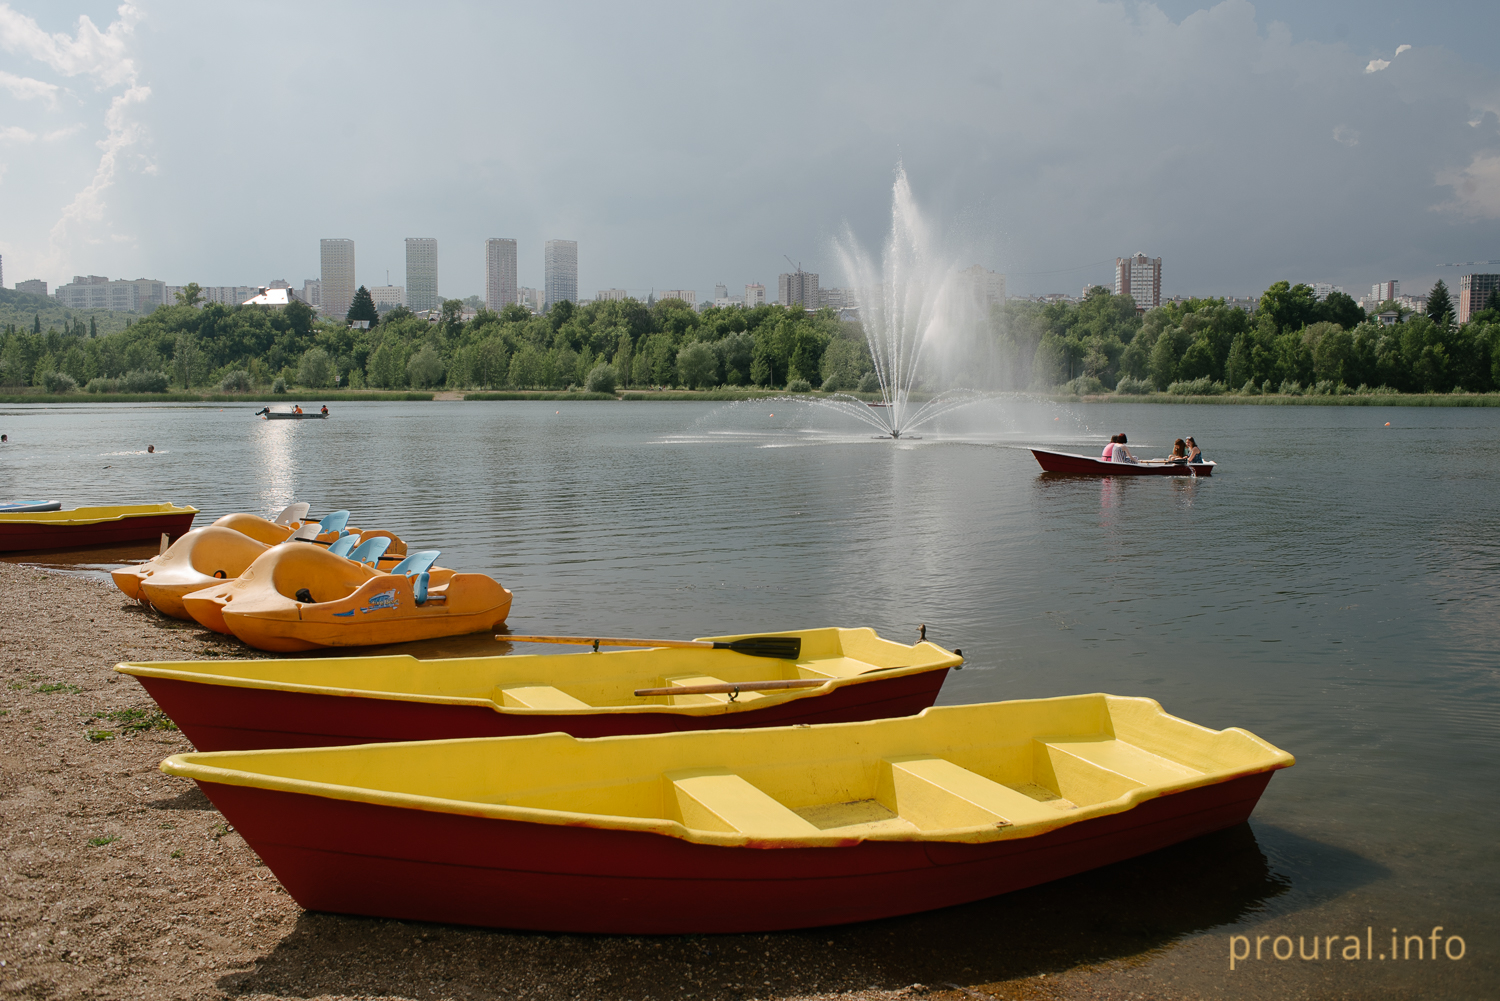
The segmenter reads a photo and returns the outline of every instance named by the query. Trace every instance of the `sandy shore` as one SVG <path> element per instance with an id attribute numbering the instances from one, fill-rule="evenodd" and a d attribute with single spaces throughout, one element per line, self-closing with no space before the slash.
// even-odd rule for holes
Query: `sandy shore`
<path id="1" fill-rule="evenodd" d="M 303 912 L 190 781 L 161 775 L 158 762 L 190 747 L 134 681 L 110 670 L 119 661 L 250 656 L 234 641 L 160 616 L 99 581 L 0 561 L 0 881 L 0 998 L 530 998 L 545 999 L 950 998 L 1160 998 L 1193 996 L 1143 969 L 1141 959 L 1169 944 L 1174 930 L 1117 933 L 1102 924 L 1099 882 L 1035 897 L 1037 890 L 929 915 L 849 927 L 772 935 L 656 938 L 527 934 Z M 1149 867 L 1105 880 L 1105 897 L 1134 896 L 1130 881 L 1157 878 Z"/>

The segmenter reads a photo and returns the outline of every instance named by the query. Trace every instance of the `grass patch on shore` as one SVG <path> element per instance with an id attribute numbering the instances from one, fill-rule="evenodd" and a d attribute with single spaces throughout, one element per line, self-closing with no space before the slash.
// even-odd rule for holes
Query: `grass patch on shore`
<path id="1" fill-rule="evenodd" d="M 120 840 L 120 836 L 111 834 L 99 836 L 88 839 L 88 844 L 95 847 L 102 847 Z"/>
<path id="2" fill-rule="evenodd" d="M 1298 396 L 1278 395 L 1247 396 L 1241 395 L 1186 395 L 1154 393 L 1143 395 L 1123 395 L 1107 394 L 1083 396 L 1071 395 L 1051 395 L 1046 398 L 1056 402 L 1083 403 L 1250 405 L 1263 406 L 1366 406 L 1445 407 L 1500 407 L 1500 394 L 1366 394 Z"/>
<path id="3" fill-rule="evenodd" d="M 88 715 L 87 723 L 102 720 L 115 724 L 121 733 L 128 734 L 144 732 L 155 730 L 177 731 L 179 726 L 158 709 L 149 709 L 131 707 Z M 112 739 L 113 731 L 107 730 L 88 730 L 90 740 Z M 95 733 L 109 735 L 96 738 Z"/>
<path id="4" fill-rule="evenodd" d="M 80 694 L 83 690 L 75 685 L 57 682 L 35 685 L 32 690 L 32 694 L 50 694 L 60 692 L 66 694 Z"/>

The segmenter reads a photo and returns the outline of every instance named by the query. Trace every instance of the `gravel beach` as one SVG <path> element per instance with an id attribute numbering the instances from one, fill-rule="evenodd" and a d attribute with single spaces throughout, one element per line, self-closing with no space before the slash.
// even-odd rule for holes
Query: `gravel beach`
<path id="1" fill-rule="evenodd" d="M 754 998 L 1173 998 L 1199 995 L 1164 974 L 1175 928 L 1115 928 L 1101 903 L 1100 880 L 1036 897 L 1033 891 L 924 916 L 831 929 L 753 936 L 620 937 L 529 934 L 304 912 L 191 782 L 159 773 L 161 759 L 191 748 L 134 681 L 110 670 L 119 661 L 251 656 L 233 640 L 158 615 L 96 578 L 0 561 L 0 846 L 4 846 L 0 914 L 0 997 L 77 998 L 749 999 Z M 1128 898 L 1161 875 L 1149 863 L 1101 877 L 1104 899 Z"/>

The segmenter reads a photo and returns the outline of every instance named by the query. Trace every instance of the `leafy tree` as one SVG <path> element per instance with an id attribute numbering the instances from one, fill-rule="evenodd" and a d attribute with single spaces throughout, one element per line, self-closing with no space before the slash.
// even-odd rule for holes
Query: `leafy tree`
<path id="1" fill-rule="evenodd" d="M 335 369 L 333 361 L 325 350 L 319 347 L 313 347 L 304 352 L 300 360 L 297 373 L 297 385 L 309 388 L 324 388 L 332 385 Z"/>
<path id="2" fill-rule="evenodd" d="M 194 307 L 203 301 L 202 290 L 198 283 L 192 281 L 175 294 L 175 298 L 178 305 Z"/>
<path id="3" fill-rule="evenodd" d="M 586 382 L 586 387 L 589 392 L 602 393 L 614 393 L 617 381 L 617 371 L 612 364 L 602 363 L 593 367 L 588 374 Z"/>
<path id="4" fill-rule="evenodd" d="M 1273 284 L 1259 297 L 1258 312 L 1262 315 L 1270 316 L 1279 331 L 1298 330 L 1315 319 L 1319 304 L 1314 297 L 1312 288 L 1305 284 L 1291 285 L 1285 280 Z"/>
<path id="5" fill-rule="evenodd" d="M 1455 313 L 1446 284 L 1440 278 L 1429 292 L 1426 307 L 1426 316 L 1434 322 L 1441 324 L 1447 324 L 1452 322 L 1452 317 Z"/>
<path id="6" fill-rule="evenodd" d="M 1329 294 L 1315 309 L 1316 320 L 1336 323 L 1347 331 L 1352 330 L 1360 323 L 1365 321 L 1366 313 L 1353 298 L 1345 293 L 1336 291 Z"/>
<path id="7" fill-rule="evenodd" d="M 441 356 L 432 344 L 428 343 L 412 356 L 406 366 L 409 379 L 413 386 L 424 388 L 440 385 L 444 377 L 444 366 Z"/>
<path id="8" fill-rule="evenodd" d="M 718 379 L 718 359 L 716 353 L 706 344 L 700 341 L 696 341 L 680 349 L 677 356 L 677 368 L 678 376 L 682 383 L 693 389 L 716 386 Z"/>
<path id="9" fill-rule="evenodd" d="M 387 335 L 370 355 L 366 368 L 368 381 L 379 388 L 393 388 L 404 384 L 406 372 L 406 354 L 397 338 Z"/>
<path id="10" fill-rule="evenodd" d="M 356 291 L 346 317 L 346 321 L 368 321 L 372 326 L 378 323 L 380 318 L 372 297 L 367 288 L 361 284 Z"/>

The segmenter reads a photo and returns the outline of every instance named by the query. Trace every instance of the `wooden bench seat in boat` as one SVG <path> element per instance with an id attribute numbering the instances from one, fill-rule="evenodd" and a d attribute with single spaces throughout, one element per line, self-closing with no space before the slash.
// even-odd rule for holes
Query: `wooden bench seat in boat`
<path id="1" fill-rule="evenodd" d="M 1001 826 L 1059 819 L 1059 807 L 1003 785 L 941 757 L 915 755 L 884 759 L 877 797 L 880 803 L 920 830 L 929 830 L 986 825 Z"/>
<path id="2" fill-rule="evenodd" d="M 720 678 L 703 675 L 675 675 L 664 677 L 665 687 L 685 687 L 705 685 L 720 685 L 729 683 Z M 691 705 L 703 705 L 715 703 L 727 703 L 730 699 L 730 693 L 709 693 L 671 696 L 672 704 L 680 706 Z M 736 701 L 741 703 L 754 701 L 766 697 L 762 692 L 741 692 Z"/>
<path id="3" fill-rule="evenodd" d="M 814 836 L 821 833 L 817 827 L 728 768 L 703 768 L 666 773 L 665 778 L 670 784 L 669 796 L 674 796 L 677 818 L 684 826 L 701 830 L 754 833 L 759 836 L 790 837 Z M 674 800 L 669 798 L 669 812 Z"/>
<path id="4" fill-rule="evenodd" d="M 540 685 L 507 686 L 497 690 L 500 704 L 505 707 L 556 710 L 575 710 L 592 708 L 587 704 L 552 686 Z"/>
<path id="5" fill-rule="evenodd" d="M 1113 799 L 1131 790 L 1149 785 L 1176 784 L 1201 776 L 1204 772 L 1144 750 L 1136 745 L 1115 738 L 1071 736 L 1033 740 L 1033 782 L 1062 792 L 1063 796 L 1079 804 L 1088 804 Z"/>

